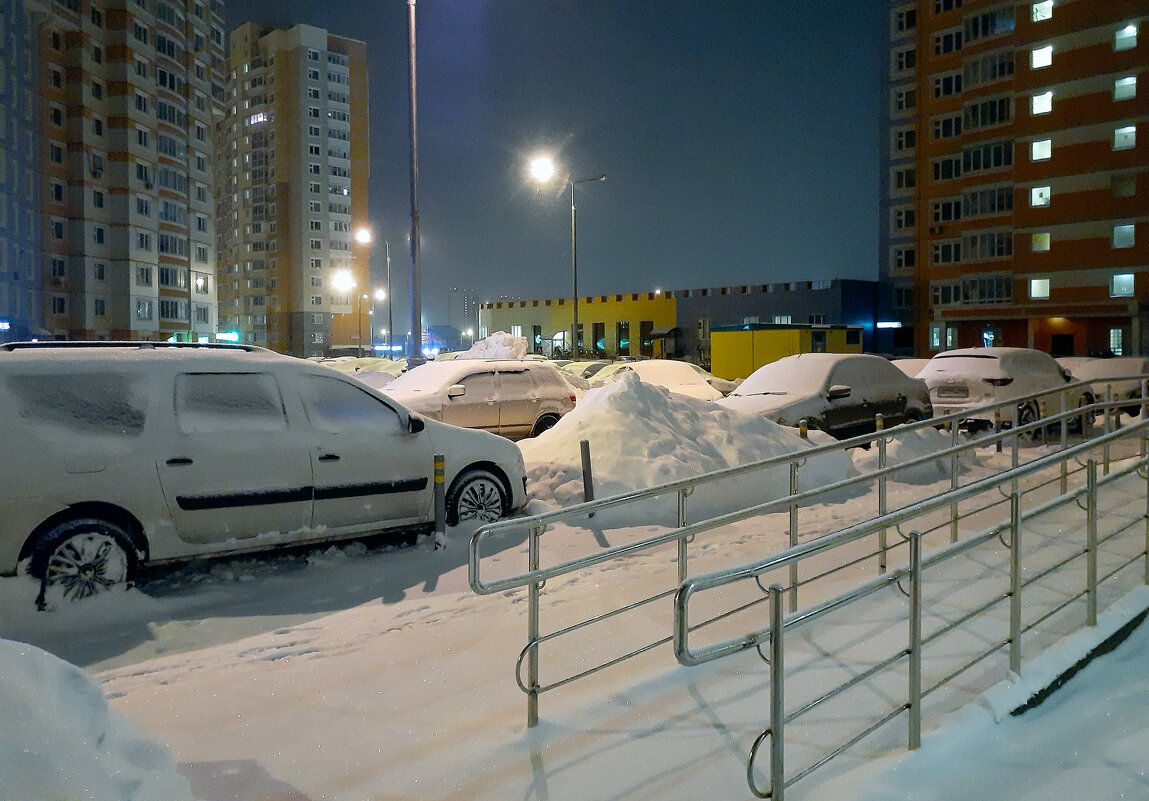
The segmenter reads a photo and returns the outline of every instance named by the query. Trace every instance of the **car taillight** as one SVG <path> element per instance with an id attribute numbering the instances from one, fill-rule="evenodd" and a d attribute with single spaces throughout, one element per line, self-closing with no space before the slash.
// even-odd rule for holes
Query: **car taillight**
<path id="1" fill-rule="evenodd" d="M 998 387 L 1006 386 L 1012 383 L 1014 379 L 1011 377 L 1006 377 L 1002 378 L 989 378 L 985 379 L 987 383 L 993 386 Z"/>
<path id="2" fill-rule="evenodd" d="M 574 404 L 578 401 L 576 401 L 576 396 L 573 394 L 570 395 L 570 400 L 572 404 Z"/>

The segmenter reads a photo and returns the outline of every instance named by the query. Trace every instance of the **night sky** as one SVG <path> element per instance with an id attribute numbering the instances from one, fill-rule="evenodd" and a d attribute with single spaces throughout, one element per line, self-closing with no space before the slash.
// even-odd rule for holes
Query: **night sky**
<path id="1" fill-rule="evenodd" d="M 450 322 L 463 329 L 463 290 L 480 299 L 565 297 L 571 295 L 570 189 L 558 184 L 539 190 L 525 176 L 528 158 L 544 151 L 576 179 L 606 174 L 607 181 L 578 185 L 577 193 L 579 295 L 842 277 L 876 279 L 881 82 L 886 14 L 865 2 L 624 0 L 417 0 L 417 27 L 421 253 L 425 326 Z M 229 30 L 249 19 L 284 28 L 303 22 L 367 42 L 370 73 L 371 155 L 370 224 L 376 233 L 371 266 L 378 285 L 384 276 L 384 239 L 390 242 L 396 323 L 408 312 L 410 204 L 406 0 L 236 0 L 227 3 Z"/>

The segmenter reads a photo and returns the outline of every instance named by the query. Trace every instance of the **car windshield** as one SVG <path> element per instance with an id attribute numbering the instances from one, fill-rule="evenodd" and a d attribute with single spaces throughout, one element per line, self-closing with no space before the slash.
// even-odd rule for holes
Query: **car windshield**
<path id="1" fill-rule="evenodd" d="M 759 368 L 749 377 L 731 394 L 741 396 L 779 394 L 809 395 L 819 393 L 823 388 L 830 362 L 797 359 L 788 357 Z"/>

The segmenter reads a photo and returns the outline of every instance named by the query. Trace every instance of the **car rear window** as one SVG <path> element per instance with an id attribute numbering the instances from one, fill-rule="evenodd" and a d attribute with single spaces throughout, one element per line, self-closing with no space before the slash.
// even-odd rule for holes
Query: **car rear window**
<path id="1" fill-rule="evenodd" d="M 13 375 L 6 380 L 18 404 L 18 412 L 21 418 L 40 427 L 55 429 L 62 433 L 95 436 L 138 436 L 143 432 L 146 415 L 146 396 L 141 380 L 125 374 L 102 373 L 98 375 L 72 374 Z"/>
<path id="2" fill-rule="evenodd" d="M 175 395 L 176 417 L 181 431 L 188 433 L 201 433 L 225 431 L 260 431 L 281 430 L 286 428 L 286 416 L 278 385 L 273 375 L 260 373 L 191 373 L 179 375 L 176 380 Z"/>

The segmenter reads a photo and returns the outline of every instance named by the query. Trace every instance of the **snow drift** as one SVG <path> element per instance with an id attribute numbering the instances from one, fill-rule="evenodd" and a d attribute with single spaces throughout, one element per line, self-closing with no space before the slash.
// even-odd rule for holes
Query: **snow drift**
<path id="1" fill-rule="evenodd" d="M 177 772 L 174 761 L 163 747 L 140 736 L 126 719 L 109 709 L 101 685 L 78 668 L 34 646 L 0 639 L 0 697 L 4 697 L 4 725 L 0 726 L 0 796 L 23 801 L 52 801 L 83 798 L 104 801 L 177 801 L 194 798 L 187 780 Z"/>
<path id="2" fill-rule="evenodd" d="M 519 443 L 528 467 L 528 492 L 538 507 L 549 508 L 573 505 L 583 500 L 580 440 L 589 441 L 596 499 L 654 486 L 768 458 L 803 451 L 832 439 L 818 432 L 811 432 L 811 440 L 803 440 L 794 429 L 783 427 L 759 415 L 730 410 L 643 382 L 635 373 L 627 373 L 617 382 L 589 390 L 575 409 L 542 435 Z M 785 496 L 789 491 L 789 470 L 786 465 L 700 486 L 689 499 L 692 521 Z M 799 470 L 800 490 L 825 485 L 858 474 L 846 454 L 838 452 L 810 458 Z M 675 496 L 665 496 L 658 505 L 658 522 L 671 523 L 677 507 Z M 632 513 L 641 516 L 640 523 L 651 523 L 649 503 Z M 617 512 L 609 519 L 618 523 Z"/>
<path id="3" fill-rule="evenodd" d="M 460 353 L 456 358 L 463 359 L 523 359 L 527 353 L 527 342 L 525 337 L 515 337 L 505 332 L 499 331 L 474 343 L 469 349 Z"/>

